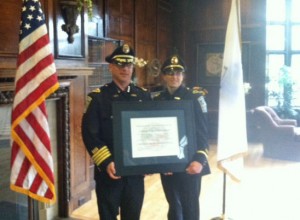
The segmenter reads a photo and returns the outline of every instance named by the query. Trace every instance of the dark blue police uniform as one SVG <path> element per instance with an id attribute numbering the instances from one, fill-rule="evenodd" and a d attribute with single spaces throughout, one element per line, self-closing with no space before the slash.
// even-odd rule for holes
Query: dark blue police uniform
<path id="1" fill-rule="evenodd" d="M 208 135 L 207 126 L 207 118 L 206 103 L 201 93 L 197 90 L 191 90 L 181 85 L 172 95 L 166 89 L 156 96 L 155 95 L 154 100 L 193 100 L 194 105 L 197 145 L 197 149 L 192 160 L 200 162 L 203 166 L 203 170 L 200 174 L 192 175 L 185 173 L 173 173 L 173 175 L 167 175 L 161 174 L 161 180 L 164 192 L 169 205 L 168 220 L 199 220 L 200 212 L 199 203 L 199 199 L 201 187 L 201 178 L 202 176 L 210 173 L 210 169 L 207 156 L 208 146 L 207 133 Z"/>
<path id="2" fill-rule="evenodd" d="M 121 211 L 122 220 L 138 220 L 139 218 L 144 196 L 144 176 L 127 176 L 117 180 L 111 179 L 107 173 L 106 168 L 109 163 L 114 161 L 113 148 L 119 146 L 114 146 L 113 139 L 113 133 L 112 102 L 117 101 L 142 101 L 151 100 L 150 93 L 132 84 L 129 85 L 126 91 L 121 91 L 114 82 L 105 85 L 89 94 L 87 100 L 88 102 L 86 111 L 83 116 L 82 125 L 82 134 L 85 145 L 95 164 L 95 171 L 94 176 L 96 183 L 96 192 L 99 212 L 101 220 L 115 220 L 119 212 L 119 206 Z"/>

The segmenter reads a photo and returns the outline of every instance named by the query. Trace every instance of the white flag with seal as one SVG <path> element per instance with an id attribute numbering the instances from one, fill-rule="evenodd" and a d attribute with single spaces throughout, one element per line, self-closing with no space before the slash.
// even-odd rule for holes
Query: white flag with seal
<path id="1" fill-rule="evenodd" d="M 225 43 L 223 63 L 220 86 L 219 111 L 218 139 L 217 150 L 217 155 L 218 167 L 232 178 L 238 181 L 241 179 L 242 172 L 244 164 L 243 156 L 247 151 L 246 111 L 245 106 L 245 96 L 243 82 L 243 75 L 241 49 L 240 7 L 239 0 L 232 0 L 231 8 L 227 27 Z"/>

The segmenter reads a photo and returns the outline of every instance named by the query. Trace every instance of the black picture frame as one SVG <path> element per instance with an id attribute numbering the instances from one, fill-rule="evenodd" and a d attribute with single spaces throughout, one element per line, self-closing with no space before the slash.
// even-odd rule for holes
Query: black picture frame
<path id="1" fill-rule="evenodd" d="M 223 60 L 224 47 L 224 43 L 214 43 L 210 44 L 198 44 L 197 47 L 197 73 L 198 79 L 197 81 L 202 83 L 205 84 L 219 84 L 220 82 L 220 76 L 222 68 L 222 61 L 220 64 L 220 60 Z M 208 62 L 211 57 L 215 57 L 219 59 L 215 62 L 216 70 L 212 73 L 209 72 Z"/>
<path id="2" fill-rule="evenodd" d="M 197 81 L 199 84 L 210 85 L 220 85 L 220 77 L 222 69 L 222 63 L 224 51 L 224 43 L 212 43 L 208 44 L 197 44 Z M 242 42 L 242 59 L 243 69 L 244 81 L 248 81 L 249 77 L 249 66 L 250 42 Z M 213 71 L 209 72 L 209 61 L 213 61 Z"/>
<path id="3" fill-rule="evenodd" d="M 114 153 L 114 160 L 116 168 L 116 174 L 120 176 L 137 175 L 172 172 L 184 172 L 187 166 L 192 158 L 195 151 L 196 142 L 193 103 L 191 100 L 184 100 L 180 101 L 157 101 L 135 102 L 113 102 L 113 119 Z M 163 155 L 150 155 L 134 156 L 135 150 L 134 143 L 136 139 L 143 140 L 138 149 L 144 149 L 145 146 L 155 153 L 159 153 L 164 148 L 172 141 L 179 143 L 179 155 L 172 154 L 177 148 L 172 149 L 172 153 Z M 176 121 L 177 127 L 177 136 L 171 137 L 172 132 L 168 133 L 169 129 L 173 131 L 172 124 L 168 124 L 169 120 Z M 143 126 L 133 126 L 135 120 L 145 123 Z M 135 127 L 139 128 L 141 132 L 134 136 Z"/>

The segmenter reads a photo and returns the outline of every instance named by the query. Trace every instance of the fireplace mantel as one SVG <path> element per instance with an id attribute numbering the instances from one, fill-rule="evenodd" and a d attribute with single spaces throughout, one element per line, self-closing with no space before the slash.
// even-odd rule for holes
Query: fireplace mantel
<path id="1" fill-rule="evenodd" d="M 59 77 L 70 77 L 85 76 L 92 75 L 94 70 L 94 68 L 88 67 L 69 67 L 63 68 L 57 67 L 58 78 Z M 14 78 L 16 73 L 16 68 L 0 68 L 0 79 L 7 78 Z"/>

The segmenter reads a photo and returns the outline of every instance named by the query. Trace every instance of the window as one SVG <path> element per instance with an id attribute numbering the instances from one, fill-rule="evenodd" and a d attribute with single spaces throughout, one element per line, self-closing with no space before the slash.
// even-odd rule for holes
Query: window
<path id="1" fill-rule="evenodd" d="M 297 11 L 300 7 L 300 0 L 267 0 L 267 4 L 266 19 L 267 23 L 266 30 L 266 64 L 267 84 L 266 82 L 267 95 L 266 99 L 268 106 L 277 107 L 287 104 L 291 107 L 300 107 L 300 27 L 300 13 Z M 288 103 L 285 103 L 289 97 Z"/>

